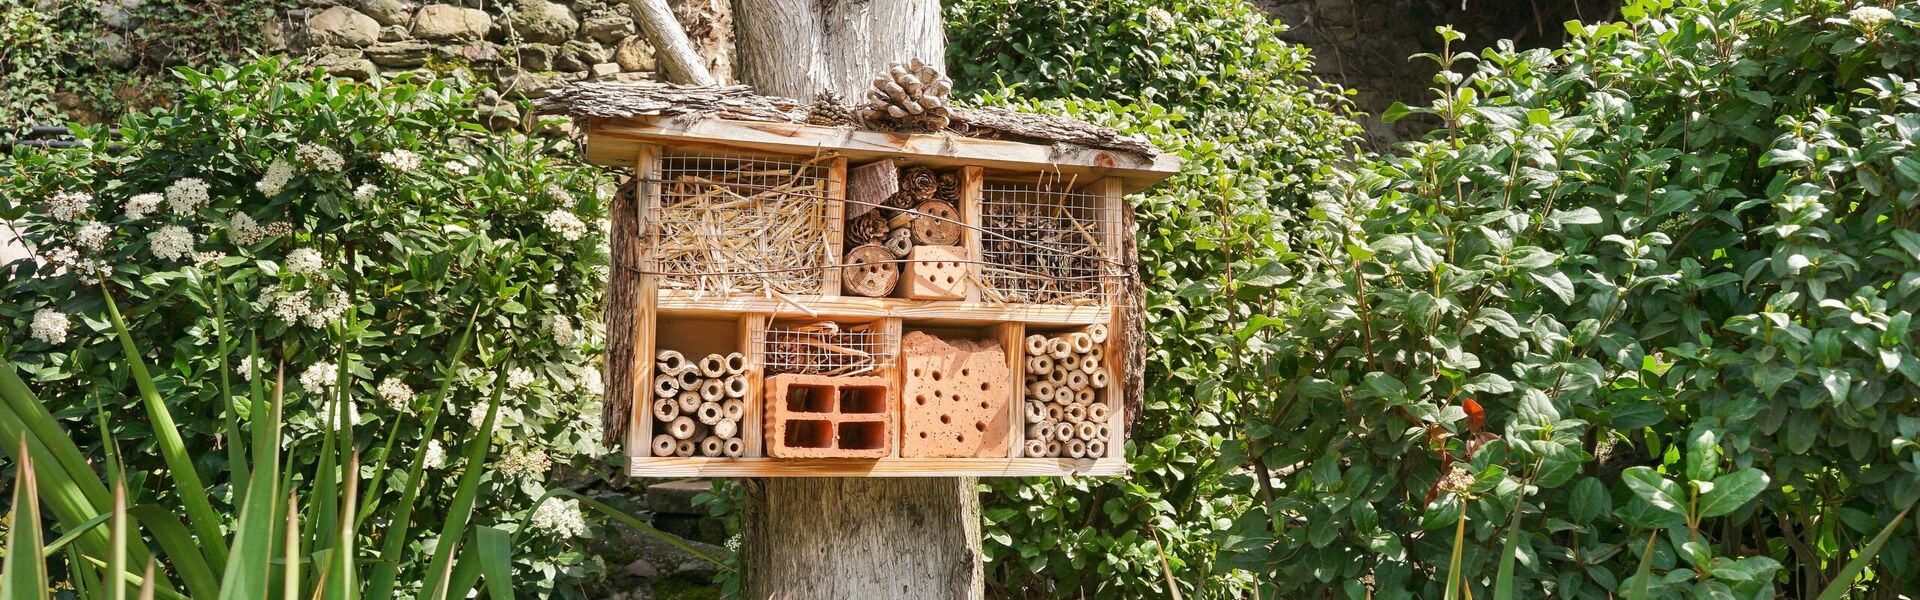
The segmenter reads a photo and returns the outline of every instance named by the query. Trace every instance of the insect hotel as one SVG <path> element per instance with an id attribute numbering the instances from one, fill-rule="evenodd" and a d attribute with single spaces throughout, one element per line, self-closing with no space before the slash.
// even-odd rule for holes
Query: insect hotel
<path id="1" fill-rule="evenodd" d="M 1072 120 L 1007 111 L 947 107 L 943 97 L 920 101 L 906 119 L 889 118 L 884 93 L 864 109 L 754 95 L 750 88 L 634 83 L 573 85 L 544 100 L 542 110 L 579 117 L 590 163 L 631 169 L 633 175 L 611 204 L 612 262 L 607 303 L 607 436 L 624 445 L 632 476 L 673 477 L 1110 475 L 1123 472 L 1127 422 L 1139 404 L 1144 341 L 1132 217 L 1123 195 L 1149 187 L 1177 172 L 1179 162 L 1140 140 Z M 923 93 L 945 95 L 929 83 Z"/>

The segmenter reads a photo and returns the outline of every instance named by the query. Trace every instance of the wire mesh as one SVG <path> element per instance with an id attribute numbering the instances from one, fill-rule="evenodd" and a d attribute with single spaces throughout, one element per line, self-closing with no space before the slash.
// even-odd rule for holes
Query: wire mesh
<path id="1" fill-rule="evenodd" d="M 768 375 L 785 373 L 836 376 L 868 375 L 879 369 L 894 366 L 894 350 L 898 345 L 897 336 L 884 331 L 878 323 L 846 325 L 830 321 L 804 323 L 777 322 L 750 331 L 750 337 L 760 352 L 762 364 Z"/>
<path id="2" fill-rule="evenodd" d="M 983 188 L 981 207 L 985 292 L 991 298 L 1009 302 L 1083 304 L 1100 302 L 1107 288 L 1108 279 L 1119 272 L 1105 242 L 1118 228 L 1118 211 L 1096 194 L 1053 190 L 1047 185 L 989 184 Z"/>
<path id="3" fill-rule="evenodd" d="M 748 155 L 710 156 L 662 156 L 658 178 L 648 182 L 657 193 L 657 204 L 647 213 L 651 244 L 648 270 L 660 275 L 660 286 L 669 289 L 694 289 L 728 295 L 771 290 L 784 293 L 815 293 L 821 291 L 824 265 L 830 264 L 828 241 L 829 168 L 824 161 Z"/>

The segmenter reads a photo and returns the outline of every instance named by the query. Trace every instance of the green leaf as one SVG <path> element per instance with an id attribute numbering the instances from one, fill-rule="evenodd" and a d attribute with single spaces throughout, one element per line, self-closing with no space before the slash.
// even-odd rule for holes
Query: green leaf
<path id="1" fill-rule="evenodd" d="M 6 556 L 0 564 L 0 598 L 13 599 L 45 599 L 50 586 L 47 576 L 39 511 L 40 505 L 33 461 L 26 442 L 22 439 L 19 443 L 19 462 L 16 467 L 11 513 L 6 536 Z"/>
<path id="2" fill-rule="evenodd" d="M 1748 467 L 1714 478 L 1712 489 L 1701 495 L 1699 511 L 1701 517 L 1708 518 L 1723 516 L 1733 512 L 1765 490 L 1771 482 L 1769 476 L 1759 469 Z"/>
<path id="3" fill-rule="evenodd" d="M 1706 427 L 1697 427 L 1688 441 L 1688 448 L 1685 460 L 1685 468 L 1688 479 L 1698 481 L 1712 481 L 1717 474 L 1721 455 L 1714 431 Z"/>
<path id="4" fill-rule="evenodd" d="M 1554 272 L 1549 274 L 1529 273 L 1529 277 L 1550 291 L 1564 304 L 1571 305 L 1574 301 L 1574 285 L 1565 273 Z"/>
<path id="5" fill-rule="evenodd" d="M 1831 579 L 1831 583 L 1822 591 L 1817 600 L 1842 600 L 1847 598 L 1856 581 L 1867 565 L 1877 557 L 1889 538 L 1904 520 L 1912 509 L 1911 505 L 1902 510 L 1862 549 Z"/>
<path id="6" fill-rule="evenodd" d="M 1575 523 L 1584 525 L 1591 523 L 1599 515 L 1611 513 L 1611 498 L 1604 485 L 1596 478 L 1588 477 L 1581 480 L 1572 487 L 1569 508 L 1569 515 Z"/>
<path id="7" fill-rule="evenodd" d="M 1685 514 L 1686 504 L 1686 495 L 1679 485 L 1664 478 L 1652 468 L 1644 466 L 1635 466 L 1627 469 L 1623 474 L 1622 479 L 1633 492 L 1656 508 L 1676 514 Z"/>
<path id="8" fill-rule="evenodd" d="M 480 564 L 489 597 L 493 600 L 509 600 L 514 599 L 512 581 L 512 542 L 511 535 L 505 531 L 489 526 L 482 526 L 475 529 L 477 558 Z"/>

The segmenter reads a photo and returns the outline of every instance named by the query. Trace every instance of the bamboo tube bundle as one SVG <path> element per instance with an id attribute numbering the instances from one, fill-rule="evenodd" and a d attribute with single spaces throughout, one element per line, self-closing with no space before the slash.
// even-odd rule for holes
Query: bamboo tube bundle
<path id="1" fill-rule="evenodd" d="M 649 269 L 660 274 L 662 288 L 713 291 L 725 295 L 771 291 L 783 293 L 818 293 L 827 254 L 826 179 L 823 168 L 814 163 L 702 157 L 667 157 L 659 184 L 659 206 L 649 212 L 648 233 L 652 240 Z"/>
<path id="2" fill-rule="evenodd" d="M 768 374 L 784 373 L 833 376 L 850 376 L 868 374 L 878 369 L 893 366 L 892 344 L 887 333 L 875 323 L 846 326 L 830 321 L 796 325 L 773 325 L 756 335 L 764 354 L 764 364 Z"/>
<path id="3" fill-rule="evenodd" d="M 1105 364 L 1104 349 L 1109 330 L 1103 325 L 1091 325 L 1080 331 L 1054 335 L 1034 334 L 1021 341 L 1020 348 L 1025 360 L 1025 396 L 1023 412 L 1027 426 L 1024 450 L 1028 457 L 1103 458 L 1110 447 L 1112 409 L 1100 392 L 1110 385 L 1111 378 Z"/>
<path id="4" fill-rule="evenodd" d="M 723 457 L 738 458 L 744 455 L 744 440 L 740 439 L 744 414 L 744 402 L 738 399 L 746 395 L 746 355 L 737 352 L 726 355 L 712 354 L 697 360 L 689 360 L 679 352 L 666 349 L 657 355 L 655 363 L 655 396 L 652 400 L 652 416 L 660 425 L 651 447 L 652 455 L 660 457 Z"/>

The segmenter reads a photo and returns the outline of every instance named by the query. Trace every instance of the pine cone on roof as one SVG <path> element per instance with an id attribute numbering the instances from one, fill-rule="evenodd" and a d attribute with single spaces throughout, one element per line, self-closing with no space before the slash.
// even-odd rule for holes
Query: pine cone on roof
<path id="1" fill-rule="evenodd" d="M 844 104 L 840 95 L 831 91 L 822 91 L 817 93 L 808 111 L 806 122 L 813 125 L 832 126 L 852 125 L 856 122 L 853 113 L 849 107 Z"/>
<path id="2" fill-rule="evenodd" d="M 903 131 L 929 131 L 941 129 L 949 125 L 948 100 L 952 82 L 933 67 L 916 58 L 905 64 L 891 63 L 886 73 L 873 79 L 866 103 L 860 110 L 861 117 L 870 125 L 880 125 Z"/>

